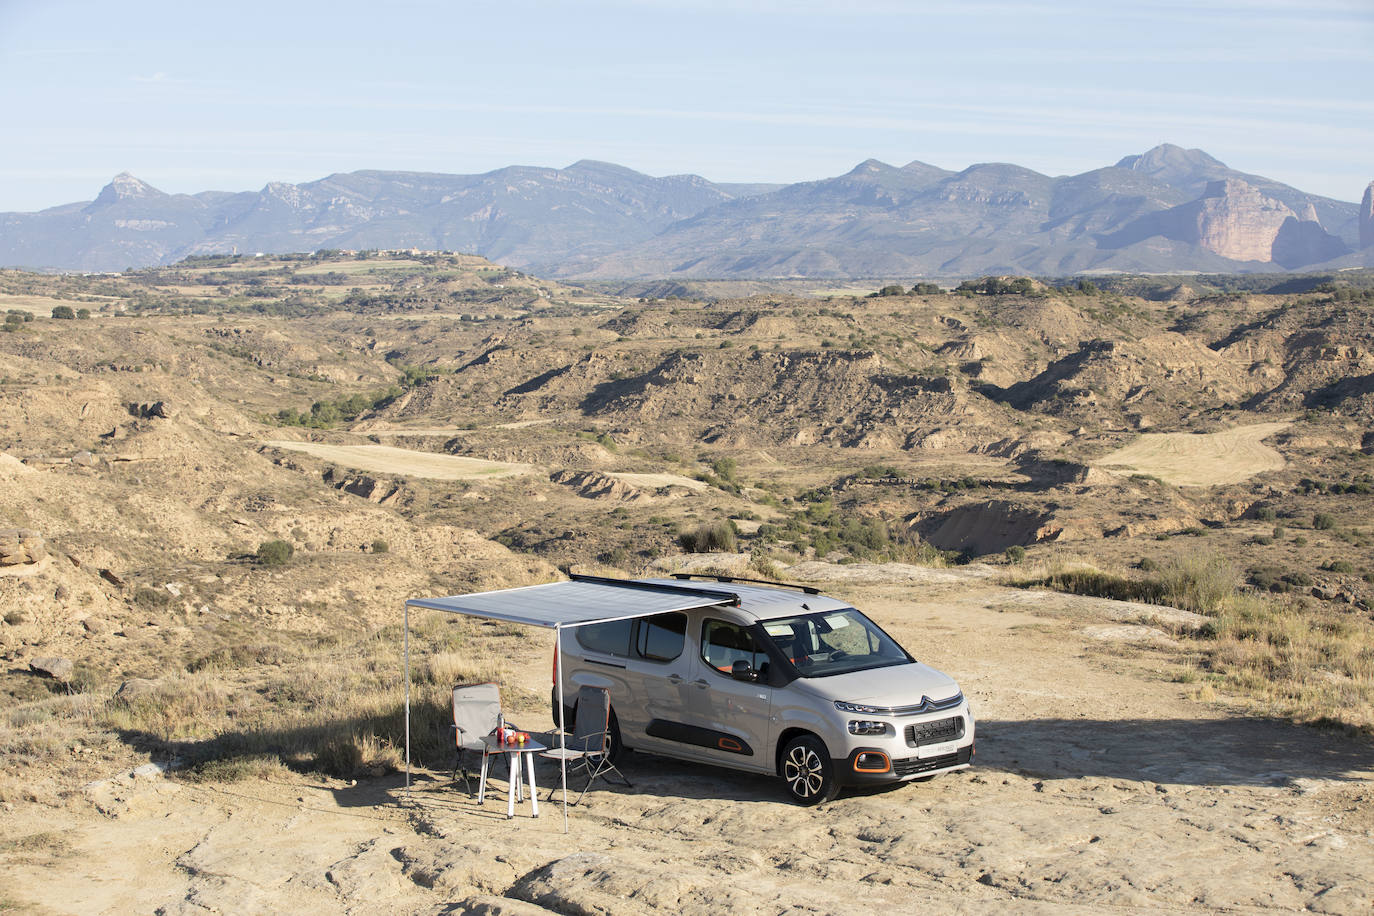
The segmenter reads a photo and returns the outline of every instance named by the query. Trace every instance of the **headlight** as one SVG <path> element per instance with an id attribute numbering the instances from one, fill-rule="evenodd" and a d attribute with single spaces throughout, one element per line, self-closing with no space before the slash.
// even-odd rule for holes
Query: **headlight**
<path id="1" fill-rule="evenodd" d="M 886 723 L 877 721 L 857 720 L 848 721 L 849 734 L 860 736 L 878 736 L 887 734 L 888 728 Z"/>
<path id="2" fill-rule="evenodd" d="M 835 701 L 834 704 L 837 709 L 843 712 L 872 715 L 877 714 L 882 714 L 888 711 L 886 708 L 862 704 L 852 703 L 840 701 Z"/>

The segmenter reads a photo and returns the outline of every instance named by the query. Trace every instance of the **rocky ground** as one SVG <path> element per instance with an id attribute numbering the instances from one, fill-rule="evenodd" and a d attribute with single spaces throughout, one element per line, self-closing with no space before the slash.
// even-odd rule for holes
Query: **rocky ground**
<path id="1" fill-rule="evenodd" d="M 921 657 L 957 676 L 979 715 L 978 765 L 967 771 L 889 790 L 852 792 L 814 810 L 790 805 L 775 781 L 630 753 L 623 767 L 634 787 L 599 787 L 570 812 L 567 834 L 556 804 L 507 822 L 500 801 L 480 807 L 442 771 L 418 770 L 408 793 L 399 774 L 351 781 L 286 774 L 228 784 L 189 781 L 146 767 L 87 766 L 56 804 L 9 801 L 0 849 L 5 865 L 0 892 L 11 907 L 34 912 L 622 913 L 627 912 L 859 913 L 879 907 L 936 906 L 970 912 L 1269 911 L 1366 912 L 1374 901 L 1374 758 L 1366 741 L 1264 718 L 1193 698 L 1193 689 L 1171 680 L 1173 639 L 1140 619 L 1134 605 L 998 588 L 973 571 L 910 579 L 870 567 L 865 585 L 827 585 L 867 610 Z M 536 639 L 513 666 L 512 680 L 543 690 L 548 648 Z"/>

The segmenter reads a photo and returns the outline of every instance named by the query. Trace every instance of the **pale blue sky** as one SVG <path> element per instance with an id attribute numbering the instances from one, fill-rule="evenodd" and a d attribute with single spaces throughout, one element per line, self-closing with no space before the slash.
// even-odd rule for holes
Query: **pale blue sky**
<path id="1" fill-rule="evenodd" d="M 1045 0 L 989 2 L 634 0 L 316 3 L 0 0 L 0 210 L 30 210 L 93 197 L 115 173 L 126 170 L 168 192 L 260 189 L 268 180 L 305 181 L 362 168 L 472 173 L 512 164 L 564 166 L 583 158 L 609 160 L 655 175 L 693 172 L 715 181 L 798 181 L 839 175 L 870 156 L 899 166 L 916 158 L 952 170 L 987 161 L 1010 161 L 1054 175 L 1087 171 L 1164 142 L 1203 149 L 1231 166 L 1339 199 L 1357 201 L 1374 168 L 1374 0 Z"/>

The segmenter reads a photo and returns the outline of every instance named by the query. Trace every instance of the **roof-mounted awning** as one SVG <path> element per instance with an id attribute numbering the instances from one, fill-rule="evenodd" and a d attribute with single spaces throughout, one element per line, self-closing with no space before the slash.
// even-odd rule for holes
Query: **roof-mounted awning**
<path id="1" fill-rule="evenodd" d="M 562 628 L 720 605 L 738 605 L 738 595 L 726 590 L 581 576 L 568 581 L 446 597 L 409 599 L 405 605 L 470 616 L 547 628 Z"/>

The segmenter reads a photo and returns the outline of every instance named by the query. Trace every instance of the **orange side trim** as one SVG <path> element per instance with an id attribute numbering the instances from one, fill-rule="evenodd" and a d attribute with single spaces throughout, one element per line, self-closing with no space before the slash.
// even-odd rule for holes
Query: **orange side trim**
<path id="1" fill-rule="evenodd" d="M 731 738 L 725 737 L 721 737 L 718 741 L 719 748 L 731 752 L 742 752 L 743 746 L 737 741 Z"/>

